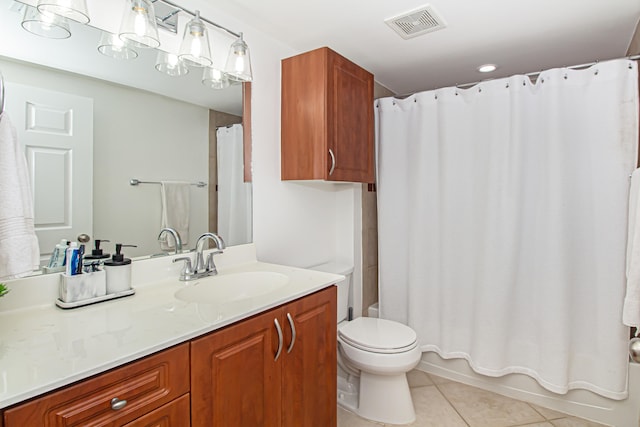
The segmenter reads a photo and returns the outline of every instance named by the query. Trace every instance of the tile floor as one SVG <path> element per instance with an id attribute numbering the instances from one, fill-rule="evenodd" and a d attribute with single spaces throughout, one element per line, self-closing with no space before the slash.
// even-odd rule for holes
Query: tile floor
<path id="1" fill-rule="evenodd" d="M 418 370 L 414 370 L 407 374 L 416 411 L 416 421 L 409 426 L 416 427 L 514 427 L 518 426 L 537 427 L 597 427 L 603 425 L 574 417 L 476 388 L 448 380 Z M 386 425 L 365 420 L 341 408 L 338 408 L 338 427 L 378 427 Z"/>

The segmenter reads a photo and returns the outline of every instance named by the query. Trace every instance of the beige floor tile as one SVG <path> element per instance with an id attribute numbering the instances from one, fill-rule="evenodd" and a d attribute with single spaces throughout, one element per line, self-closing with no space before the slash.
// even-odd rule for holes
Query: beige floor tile
<path id="1" fill-rule="evenodd" d="M 438 376 L 433 374 L 428 374 L 432 382 L 437 385 L 444 384 L 451 382 L 453 382 L 452 381 L 443 377 Z"/>
<path id="2" fill-rule="evenodd" d="M 408 372 L 407 375 L 407 379 L 410 387 L 416 387 L 429 386 L 434 384 L 427 373 L 416 369 Z"/>
<path id="3" fill-rule="evenodd" d="M 337 417 L 337 427 L 379 427 L 383 426 L 383 424 L 370 421 L 362 418 L 338 406 Z"/>
<path id="4" fill-rule="evenodd" d="M 451 382 L 437 386 L 441 392 L 471 427 L 507 427 L 534 423 L 539 422 L 545 422 L 544 418 L 526 403 L 459 383 Z"/>
<path id="5" fill-rule="evenodd" d="M 443 396 L 435 386 L 426 386 L 424 387 L 418 387 L 411 389 L 412 397 L 416 414 L 416 421 L 409 426 L 413 427 L 467 427 L 467 425 L 459 415 Z"/>
<path id="6" fill-rule="evenodd" d="M 604 427 L 604 425 L 597 423 L 577 418 L 573 417 L 569 417 L 550 421 L 551 424 L 555 427 Z"/>
<path id="7" fill-rule="evenodd" d="M 541 423 L 527 424 L 516 426 L 519 427 L 552 427 L 554 426 L 550 423 L 548 422 L 545 422 Z"/>
<path id="8" fill-rule="evenodd" d="M 546 408 L 533 404 L 530 403 L 530 407 L 531 406 L 538 412 L 548 420 L 551 420 L 560 418 L 564 418 L 568 417 L 568 415 L 564 413 L 553 410 Z"/>

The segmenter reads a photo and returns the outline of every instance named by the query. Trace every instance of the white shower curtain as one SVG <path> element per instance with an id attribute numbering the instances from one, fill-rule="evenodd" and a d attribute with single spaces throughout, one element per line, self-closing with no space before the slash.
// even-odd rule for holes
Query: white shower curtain
<path id="1" fill-rule="evenodd" d="M 525 75 L 484 82 L 466 90 L 448 88 L 420 93 L 402 100 L 384 98 L 376 103 L 380 292 L 380 316 L 408 324 L 416 330 L 423 351 L 435 351 L 445 358 L 465 358 L 478 373 L 497 377 L 509 373 L 527 373 L 552 392 L 565 393 L 572 388 L 584 388 L 614 399 L 626 398 L 628 328 L 621 323 L 625 281 L 625 254 L 629 177 L 637 162 L 638 128 L 638 75 L 635 61 L 620 60 L 598 64 L 586 70 L 554 69 L 541 73 L 534 85 Z"/>
<path id="2" fill-rule="evenodd" d="M 252 238 L 252 196 L 251 183 L 244 182 L 243 139 L 243 129 L 241 124 L 234 125 L 217 129 L 217 159 L 218 181 L 218 234 L 222 236 L 228 246 L 249 243 Z"/>

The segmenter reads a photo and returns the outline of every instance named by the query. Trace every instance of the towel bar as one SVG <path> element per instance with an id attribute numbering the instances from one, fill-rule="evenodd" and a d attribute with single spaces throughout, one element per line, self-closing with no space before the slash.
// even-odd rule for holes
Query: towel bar
<path id="1" fill-rule="evenodd" d="M 161 184 L 161 182 L 159 181 L 143 181 L 138 179 L 132 178 L 129 182 L 131 186 L 136 186 L 140 184 Z M 207 183 L 202 181 L 200 181 L 191 183 L 189 184 L 192 185 L 199 187 L 199 188 L 208 186 L 207 185 Z"/>

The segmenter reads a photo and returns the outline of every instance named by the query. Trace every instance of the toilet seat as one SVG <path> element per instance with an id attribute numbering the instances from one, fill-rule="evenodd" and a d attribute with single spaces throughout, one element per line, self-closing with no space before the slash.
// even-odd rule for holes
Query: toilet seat
<path id="1" fill-rule="evenodd" d="M 407 326 L 397 322 L 384 319 L 364 317 L 360 317 L 349 322 L 340 327 L 338 331 L 338 336 L 341 341 L 356 348 L 373 353 L 391 354 L 407 352 L 417 347 L 417 336 L 414 330 Z"/>

